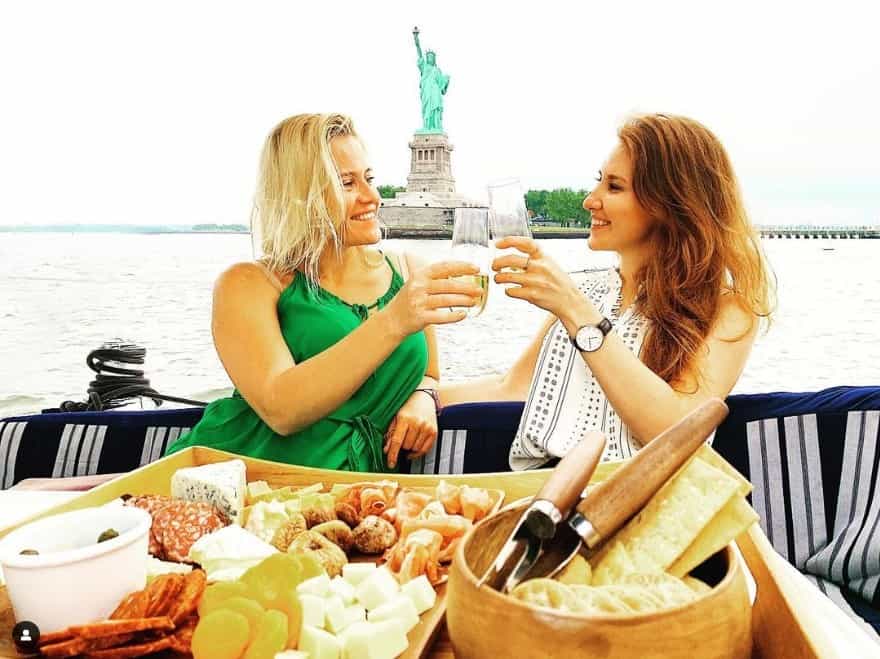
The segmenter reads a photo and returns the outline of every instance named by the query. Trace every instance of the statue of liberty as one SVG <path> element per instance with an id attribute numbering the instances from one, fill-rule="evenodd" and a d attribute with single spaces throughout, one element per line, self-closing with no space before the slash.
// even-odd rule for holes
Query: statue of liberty
<path id="1" fill-rule="evenodd" d="M 449 84 L 450 77 L 442 72 L 436 64 L 436 54 L 430 50 L 423 56 L 419 40 L 419 31 L 416 26 L 413 32 L 418 58 L 418 65 L 420 73 L 420 85 L 421 109 L 423 125 L 416 133 L 442 133 L 443 96 L 446 92 Z"/>

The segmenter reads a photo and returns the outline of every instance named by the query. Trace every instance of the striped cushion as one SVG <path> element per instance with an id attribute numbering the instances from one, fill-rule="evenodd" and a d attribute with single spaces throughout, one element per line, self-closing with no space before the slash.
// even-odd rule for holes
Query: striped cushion
<path id="1" fill-rule="evenodd" d="M 26 478 L 39 478 L 79 476 L 129 471 L 160 458 L 168 444 L 192 427 L 202 415 L 202 407 L 170 410 L 123 412 L 94 412 L 45 414 L 0 420 L 0 489 L 5 489 Z"/>
<path id="2" fill-rule="evenodd" d="M 857 622 L 873 631 L 880 629 L 880 588 L 880 496 L 875 495 L 880 477 L 880 453 L 877 448 L 880 419 L 880 388 L 840 388 L 803 396 L 799 406 L 790 404 L 797 401 L 765 401 L 766 395 L 730 398 L 731 414 L 716 434 L 714 447 L 750 479 L 754 487 L 751 498 L 762 527 L 775 549 Z M 782 415 L 757 418 L 753 416 L 782 411 Z"/>

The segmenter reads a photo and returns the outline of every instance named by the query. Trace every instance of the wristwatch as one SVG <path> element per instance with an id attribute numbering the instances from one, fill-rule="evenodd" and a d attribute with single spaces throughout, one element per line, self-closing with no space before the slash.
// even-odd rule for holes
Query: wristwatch
<path id="1" fill-rule="evenodd" d="M 598 324 L 581 326 L 576 332 L 574 337 L 569 337 L 573 345 L 581 352 L 593 352 L 599 349 L 603 343 L 605 336 L 612 330 L 612 325 L 608 318 L 603 318 Z"/>

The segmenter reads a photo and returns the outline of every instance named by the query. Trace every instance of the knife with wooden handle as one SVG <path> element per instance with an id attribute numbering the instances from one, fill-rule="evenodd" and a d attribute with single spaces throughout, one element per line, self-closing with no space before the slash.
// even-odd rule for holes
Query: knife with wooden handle
<path id="1" fill-rule="evenodd" d="M 641 509 L 662 486 L 700 447 L 727 415 L 729 409 L 720 398 L 712 398 L 651 441 L 607 480 L 600 484 L 581 502 L 568 520 L 568 524 L 582 539 L 589 549 L 616 532 L 628 520 Z"/>
<path id="2" fill-rule="evenodd" d="M 520 518 L 495 560 L 480 580 L 481 584 L 487 584 L 496 589 L 501 589 L 519 574 L 524 574 L 539 557 L 543 542 L 554 537 L 557 525 L 566 518 L 584 490 L 601 458 L 605 443 L 605 436 L 600 432 L 593 431 L 588 433 L 580 443 L 563 457 Z"/>

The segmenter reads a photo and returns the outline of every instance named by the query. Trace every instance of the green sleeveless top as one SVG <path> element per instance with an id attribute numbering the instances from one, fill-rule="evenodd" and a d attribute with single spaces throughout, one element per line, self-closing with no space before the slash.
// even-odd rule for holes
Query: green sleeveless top
<path id="1" fill-rule="evenodd" d="M 197 445 L 273 461 L 337 470 L 382 472 L 389 471 L 383 451 L 384 435 L 396 413 L 418 386 L 424 376 L 428 361 L 427 342 L 423 331 L 408 336 L 347 401 L 332 413 L 309 426 L 288 436 L 278 435 L 262 420 L 236 390 L 230 397 L 217 400 L 208 405 L 200 422 L 166 449 L 166 455 Z M 371 306 L 347 303 L 317 285 L 309 286 L 306 277 L 298 272 L 288 287 L 281 293 L 277 303 L 277 311 L 282 334 L 296 363 L 300 363 L 331 347 L 365 321 L 371 308 L 382 309 L 398 292 L 403 284 L 403 279 L 386 256 L 393 273 L 389 289 Z"/>

